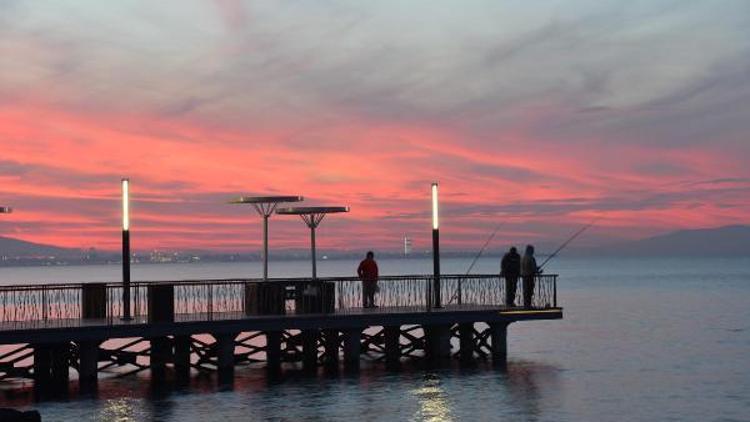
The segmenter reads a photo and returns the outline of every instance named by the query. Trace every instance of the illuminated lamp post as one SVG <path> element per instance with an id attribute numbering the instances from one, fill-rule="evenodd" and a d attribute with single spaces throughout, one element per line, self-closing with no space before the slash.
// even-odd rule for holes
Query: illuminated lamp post
<path id="1" fill-rule="evenodd" d="M 122 181 L 122 266 L 123 292 L 122 297 L 123 311 L 122 320 L 128 321 L 132 319 L 130 308 L 131 297 L 130 296 L 130 236 L 129 225 L 130 221 L 129 214 L 129 179 L 125 178 Z"/>
<path id="2" fill-rule="evenodd" d="M 432 235 L 433 257 L 433 272 L 434 308 L 442 308 L 441 300 L 440 281 L 440 263 L 439 240 L 439 225 L 438 202 L 438 183 L 434 182 L 431 187 L 432 201 Z"/>

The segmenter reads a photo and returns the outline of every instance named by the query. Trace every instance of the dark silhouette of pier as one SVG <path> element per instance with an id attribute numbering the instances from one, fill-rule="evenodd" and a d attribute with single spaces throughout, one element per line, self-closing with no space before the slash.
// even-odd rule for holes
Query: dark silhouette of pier
<path id="1" fill-rule="evenodd" d="M 362 283 L 358 278 L 198 280 L 131 282 L 130 320 L 123 320 L 122 283 L 55 284 L 0 287 L 0 382 L 30 378 L 38 391 L 66 391 L 75 372 L 81 391 L 95 391 L 100 374 L 107 373 L 122 377 L 148 370 L 155 383 L 168 377 L 186 381 L 196 372 L 217 372 L 220 383 L 232 382 L 236 365 L 263 364 L 270 373 L 279 373 L 288 364 L 312 370 L 322 366 L 356 370 L 364 354 L 392 369 L 408 359 L 438 362 L 456 358 L 464 361 L 484 359 L 503 365 L 507 357 L 507 325 L 520 321 L 562 319 L 562 310 L 557 303 L 557 275 L 538 275 L 531 308 L 505 307 L 505 282 L 499 275 L 441 275 L 442 297 L 451 299 L 437 309 L 433 302 L 433 275 L 381 277 L 377 308 L 362 308 Z"/>

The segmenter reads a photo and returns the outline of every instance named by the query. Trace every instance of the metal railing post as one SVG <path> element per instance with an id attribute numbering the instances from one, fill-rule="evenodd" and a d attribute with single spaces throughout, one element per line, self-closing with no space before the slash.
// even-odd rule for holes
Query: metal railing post
<path id="1" fill-rule="evenodd" d="M 431 312 L 432 308 L 432 304 L 433 294 L 432 289 L 433 285 L 433 281 L 432 277 L 428 277 L 425 278 L 426 286 L 426 310 Z"/>
<path id="2" fill-rule="evenodd" d="M 557 308 L 557 285 L 556 280 L 557 282 L 557 277 L 555 276 L 553 276 L 553 307 Z"/>
<path id="3" fill-rule="evenodd" d="M 208 284 L 208 299 L 207 310 L 209 319 L 213 319 L 213 290 L 212 285 Z"/>
<path id="4" fill-rule="evenodd" d="M 144 287 L 139 284 L 136 284 L 134 291 L 135 294 L 133 302 L 134 302 L 134 312 L 135 316 L 142 315 L 141 304 L 140 299 L 140 295 L 142 292 L 142 287 Z"/>
<path id="5" fill-rule="evenodd" d="M 458 295 L 457 300 L 457 304 L 460 305 L 462 304 L 462 283 L 463 279 L 461 276 L 458 280 L 457 295 Z"/>
<path id="6" fill-rule="evenodd" d="M 48 318 L 47 311 L 47 286 L 42 287 L 42 318 L 45 322 Z"/>

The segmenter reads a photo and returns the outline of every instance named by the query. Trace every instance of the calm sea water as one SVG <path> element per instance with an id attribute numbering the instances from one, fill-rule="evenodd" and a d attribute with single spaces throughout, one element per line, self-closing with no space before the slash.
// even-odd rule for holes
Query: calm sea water
<path id="1" fill-rule="evenodd" d="M 693 420 L 750 421 L 750 259 L 561 259 L 551 264 L 549 271 L 561 274 L 558 299 L 565 309 L 564 321 L 515 323 L 509 329 L 509 365 L 504 372 L 482 364 L 467 369 L 457 366 L 436 370 L 408 368 L 393 374 L 374 366 L 356 375 L 305 375 L 290 370 L 279 380 L 269 381 L 261 369 L 239 368 L 233 389 L 218 390 L 212 378 L 196 378 L 188 389 L 151 388 L 146 377 L 101 381 L 98 397 L 73 397 L 63 400 L 32 403 L 24 391 L 0 397 L 1 405 L 40 409 L 44 420 L 114 421 L 301 420 L 442 420 L 615 421 Z M 134 279 L 216 278 L 260 276 L 260 267 L 254 264 L 142 265 L 133 267 Z M 0 268 L 0 283 L 119 280 L 118 266 L 47 268 Z M 379 265 L 384 274 L 429 273 L 432 263 L 426 260 L 382 260 Z M 308 276 L 308 262 L 281 262 L 272 264 L 272 276 Z M 352 274 L 356 261 L 321 261 L 320 275 Z M 443 272 L 465 272 L 468 260 L 456 259 L 443 261 Z M 496 272 L 497 259 L 481 259 L 474 272 Z"/>

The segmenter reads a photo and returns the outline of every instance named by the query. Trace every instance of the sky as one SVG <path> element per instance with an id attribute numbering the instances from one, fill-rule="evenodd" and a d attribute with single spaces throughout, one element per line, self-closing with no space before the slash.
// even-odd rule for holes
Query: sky
<path id="1" fill-rule="evenodd" d="M 0 216 L 0 235 L 69 247 L 118 249 L 120 240 L 120 178 L 129 176 L 133 195 L 131 233 L 134 249 L 237 251 L 257 251 L 261 238 L 261 221 L 249 206 L 226 204 L 239 195 L 304 195 L 306 205 L 349 205 L 352 212 L 328 216 L 317 231 L 319 248 L 347 250 L 398 250 L 407 234 L 417 250 L 430 247 L 430 182 L 440 182 L 441 241 L 447 249 L 478 249 L 495 227 L 503 224 L 493 247 L 534 242 L 555 244 L 594 218 L 601 218 L 581 242 L 597 243 L 638 238 L 681 229 L 750 223 L 750 1 L 375 1 L 198 1 L 0 0 L 0 204 L 14 207 L 15 213 Z M 271 248 L 302 248 L 308 244 L 308 230 L 297 216 L 274 216 L 271 221 Z"/>

